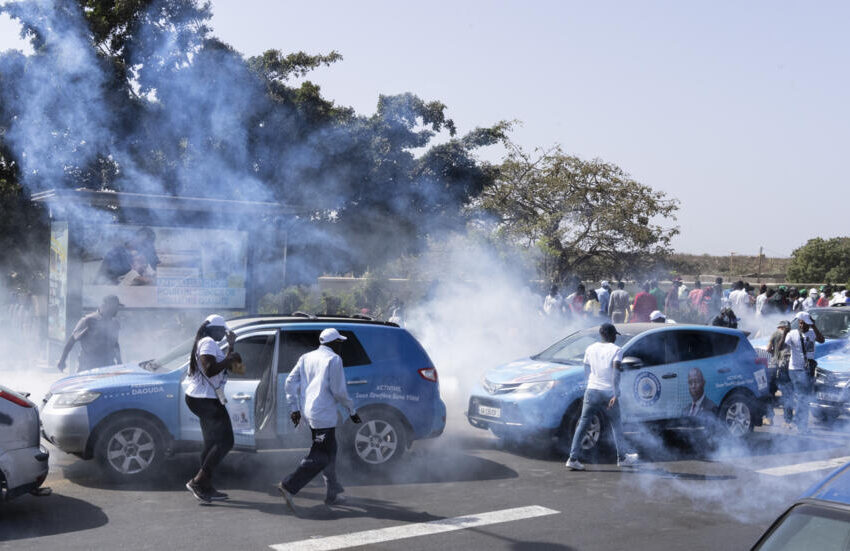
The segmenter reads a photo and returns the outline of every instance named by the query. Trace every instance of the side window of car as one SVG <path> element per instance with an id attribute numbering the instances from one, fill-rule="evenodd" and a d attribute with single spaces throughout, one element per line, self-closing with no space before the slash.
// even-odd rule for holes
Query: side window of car
<path id="1" fill-rule="evenodd" d="M 255 380 L 259 380 L 267 369 L 270 369 L 274 356 L 275 336 L 273 335 L 259 335 L 251 336 L 238 340 L 235 347 L 236 350 L 241 356 L 246 369 L 244 374 L 229 373 L 229 378 L 234 379 Z"/>
<path id="2" fill-rule="evenodd" d="M 288 373 L 294 367 L 301 355 L 316 349 L 319 344 L 319 330 L 283 330 L 279 356 L 278 369 L 279 373 Z M 344 367 L 349 367 L 369 364 L 371 361 L 360 342 L 352 331 L 343 330 L 339 333 L 348 339 L 342 343 L 341 355 Z"/>
<path id="3" fill-rule="evenodd" d="M 666 363 L 667 351 L 667 334 L 661 333 L 642 337 L 624 352 L 626 356 L 633 356 L 640 359 L 644 367 L 649 367 Z"/>
<path id="4" fill-rule="evenodd" d="M 739 338 L 734 335 L 731 335 L 716 333 L 710 335 L 710 339 L 712 344 L 712 355 L 717 356 L 731 353 L 735 351 L 739 344 Z"/>

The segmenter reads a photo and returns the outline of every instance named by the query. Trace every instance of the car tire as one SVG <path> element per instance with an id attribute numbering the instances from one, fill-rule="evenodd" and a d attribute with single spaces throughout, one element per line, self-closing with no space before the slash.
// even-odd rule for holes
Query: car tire
<path id="1" fill-rule="evenodd" d="M 120 418 L 110 421 L 99 431 L 94 449 L 94 455 L 108 477 L 115 480 L 124 481 L 139 480 L 151 475 L 159 469 L 165 457 L 165 439 L 156 423 L 142 417 L 134 416 Z"/>
<path id="2" fill-rule="evenodd" d="M 759 417 L 761 409 L 753 398 L 742 392 L 734 392 L 725 398 L 721 405 L 718 416 L 718 424 L 724 429 L 722 434 L 736 438 L 744 438 L 753 432 L 755 426 L 760 419 Z"/>
<path id="3" fill-rule="evenodd" d="M 834 424 L 837 420 L 840 414 L 840 413 L 830 410 L 822 411 L 824 410 L 817 410 L 816 408 L 812 408 L 812 417 L 818 422 L 824 425 L 828 426 Z"/>
<path id="4" fill-rule="evenodd" d="M 344 453 L 356 466 L 374 470 L 388 467 L 398 462 L 407 449 L 409 440 L 408 429 L 398 414 L 386 409 L 372 409 L 359 413 L 362 422 L 358 424 L 348 421 L 344 426 L 344 435 L 342 441 Z"/>
<path id="5" fill-rule="evenodd" d="M 582 446 L 583 460 L 594 461 L 598 459 L 607 442 L 608 424 L 604 416 L 597 411 L 592 420 L 587 434 L 582 440 Z M 556 445 L 557 451 L 564 455 L 569 456 L 573 438 L 581 416 L 581 406 L 577 405 L 570 409 L 563 419 L 558 434 Z"/>

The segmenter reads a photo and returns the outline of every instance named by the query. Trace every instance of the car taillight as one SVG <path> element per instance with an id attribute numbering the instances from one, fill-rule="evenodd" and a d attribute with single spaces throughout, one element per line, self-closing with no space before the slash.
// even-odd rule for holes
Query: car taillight
<path id="1" fill-rule="evenodd" d="M 431 382 L 437 382 L 438 380 L 437 370 L 432 367 L 430 368 L 424 368 L 418 370 L 419 375 L 424 379 Z"/>
<path id="2" fill-rule="evenodd" d="M 5 399 L 25 408 L 31 408 L 34 406 L 30 402 L 16 395 L 16 394 L 5 391 L 0 390 L 0 398 Z"/>

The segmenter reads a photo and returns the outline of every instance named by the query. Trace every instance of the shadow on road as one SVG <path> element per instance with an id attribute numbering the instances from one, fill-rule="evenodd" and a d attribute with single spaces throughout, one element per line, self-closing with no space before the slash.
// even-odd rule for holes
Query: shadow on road
<path id="1" fill-rule="evenodd" d="M 355 467 L 341 457 L 338 463 L 338 473 L 345 486 L 364 486 L 394 484 L 420 484 L 509 479 L 518 477 L 517 472 L 497 462 L 464 453 L 447 441 L 446 445 L 415 447 L 395 465 L 386 466 L 371 472 L 360 467 Z M 266 492 L 296 467 L 305 454 L 306 450 L 283 450 L 254 453 L 234 452 L 228 455 L 215 473 L 215 485 L 223 490 L 237 489 Z M 164 463 L 160 472 L 143 480 L 119 482 L 109 479 L 96 461 L 78 461 L 63 468 L 63 475 L 72 482 L 87 487 L 111 490 L 132 490 L 171 491 L 181 488 L 198 470 L 198 455 L 193 453 L 177 455 Z"/>
<path id="2" fill-rule="evenodd" d="M 109 520 L 107 516 L 100 508 L 81 500 L 55 493 L 46 497 L 23 496 L 7 503 L 0 503 L 0 542 L 33 537 L 39 537 L 62 534 L 95 528 L 107 524 Z"/>

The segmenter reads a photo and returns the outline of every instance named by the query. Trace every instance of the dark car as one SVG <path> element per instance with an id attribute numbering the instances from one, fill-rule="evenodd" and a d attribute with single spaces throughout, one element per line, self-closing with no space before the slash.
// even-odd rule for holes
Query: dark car
<path id="1" fill-rule="evenodd" d="M 809 490 L 779 517 L 751 549 L 762 551 L 789 551 L 793 550 L 842 551 L 850 550 L 850 462 L 833 472 Z"/>

